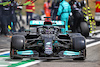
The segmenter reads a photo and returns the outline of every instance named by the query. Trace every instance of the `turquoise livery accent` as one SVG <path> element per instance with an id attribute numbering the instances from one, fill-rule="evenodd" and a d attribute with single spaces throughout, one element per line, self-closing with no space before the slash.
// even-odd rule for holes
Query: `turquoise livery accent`
<path id="1" fill-rule="evenodd" d="M 52 44 L 54 45 L 56 42 L 59 46 L 59 43 L 60 42 L 56 41 Z"/>
<path id="2" fill-rule="evenodd" d="M 64 21 L 53 21 L 51 22 L 55 24 L 51 24 L 55 26 L 56 25 L 65 25 Z"/>
<path id="3" fill-rule="evenodd" d="M 42 43 L 42 41 L 38 41 L 37 44 L 40 43 Z"/>
<path id="4" fill-rule="evenodd" d="M 46 45 L 50 45 L 51 43 L 52 42 L 47 42 Z"/>
<path id="5" fill-rule="evenodd" d="M 34 21 L 30 21 L 30 25 L 44 25 L 44 21 L 38 21 L 32 20 Z"/>
<path id="6" fill-rule="evenodd" d="M 64 28 L 62 29 L 61 30 L 63 34 L 69 34 L 65 31 L 68 31 L 68 21 L 71 10 L 71 7 L 69 3 L 64 0 L 60 0 L 61 2 L 59 5 L 58 11 L 57 14 L 58 16 L 62 16 L 60 18 L 61 21 L 65 21 L 66 22 L 65 25 L 65 30 Z"/>
<path id="7" fill-rule="evenodd" d="M 22 55 L 30 55 L 34 54 L 32 50 L 27 50 L 25 51 L 18 51 L 17 54 Z"/>
<path id="8" fill-rule="evenodd" d="M 31 22 L 30 20 L 30 25 L 44 25 L 44 21 L 40 21 L 32 20 Z M 64 21 L 51 21 L 53 23 L 51 24 L 55 26 L 58 25 L 64 25 L 65 24 Z"/>
<path id="9" fill-rule="evenodd" d="M 67 55 L 71 56 L 80 55 L 80 52 L 68 51 L 64 51 L 63 55 Z"/>
<path id="10" fill-rule="evenodd" d="M 13 22 L 11 22 L 11 26 L 13 29 Z"/>

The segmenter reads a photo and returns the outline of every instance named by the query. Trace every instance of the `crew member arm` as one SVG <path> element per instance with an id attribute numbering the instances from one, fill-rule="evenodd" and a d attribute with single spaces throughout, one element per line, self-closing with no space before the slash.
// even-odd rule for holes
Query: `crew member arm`
<path id="1" fill-rule="evenodd" d="M 24 3 L 23 6 L 26 6 L 33 3 L 30 1 L 28 1 Z"/>
<path id="2" fill-rule="evenodd" d="M 70 16 L 71 8 L 70 3 L 68 9 L 70 10 L 68 11 Z"/>
<path id="3" fill-rule="evenodd" d="M 0 3 L 0 5 L 6 6 L 7 5 L 11 4 L 11 0 L 9 3 L 8 1 L 6 2 Z"/>
<path id="4" fill-rule="evenodd" d="M 63 9 L 61 4 L 60 3 L 58 10 L 57 15 L 60 16 L 62 12 L 62 8 Z"/>

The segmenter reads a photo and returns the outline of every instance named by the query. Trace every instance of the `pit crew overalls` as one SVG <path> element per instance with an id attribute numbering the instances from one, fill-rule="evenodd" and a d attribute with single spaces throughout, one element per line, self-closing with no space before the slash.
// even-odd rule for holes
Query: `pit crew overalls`
<path id="1" fill-rule="evenodd" d="M 45 1 L 43 8 L 44 6 L 44 10 L 46 17 L 50 17 L 51 15 L 51 9 L 48 8 L 52 5 L 50 3 L 46 2 Z M 45 20 L 47 20 L 46 18 Z"/>
<path id="2" fill-rule="evenodd" d="M 12 1 L 10 5 L 12 6 L 11 9 L 11 19 L 12 17 L 11 21 L 11 25 L 13 22 L 12 31 L 12 32 L 16 32 L 15 25 L 16 27 L 17 19 L 15 11 L 17 8 L 17 2 L 16 1 Z"/>
<path id="3" fill-rule="evenodd" d="M 56 20 L 57 12 L 58 12 L 59 4 L 61 2 L 58 1 L 56 2 L 52 2 L 52 8 L 51 12 L 52 20 Z"/>
<path id="4" fill-rule="evenodd" d="M 2 7 L 2 24 L 3 28 L 2 26 L 2 32 L 4 35 L 8 35 L 9 34 L 8 31 L 8 25 L 10 25 L 10 21 L 11 17 L 10 19 L 11 15 L 11 8 L 12 7 L 6 6 L 12 2 L 9 2 L 3 1 L 3 3 L 1 3 Z"/>
<path id="5" fill-rule="evenodd" d="M 70 7 L 69 3 L 64 0 L 60 0 L 61 2 L 58 9 L 57 15 L 62 17 L 60 19 L 62 20 L 60 21 L 65 21 L 65 28 L 61 29 L 61 32 L 66 35 L 67 34 L 69 34 L 65 31 L 68 31 L 68 21 L 71 10 L 71 5 Z"/>
<path id="6" fill-rule="evenodd" d="M 69 0 L 69 4 L 70 4 L 72 9 L 72 13 L 74 17 L 74 24 L 72 28 L 72 32 L 77 33 L 78 32 L 78 28 L 81 20 L 80 18 L 84 16 L 80 15 L 80 13 L 78 13 L 82 10 L 81 7 L 80 1 L 79 3 L 77 0 L 73 1 L 74 0 L 70 1 Z"/>
<path id="7" fill-rule="evenodd" d="M 2 33 L 2 5 L 0 5 L 0 33 Z M 3 2 L 0 0 L 0 4 L 1 3 Z"/>

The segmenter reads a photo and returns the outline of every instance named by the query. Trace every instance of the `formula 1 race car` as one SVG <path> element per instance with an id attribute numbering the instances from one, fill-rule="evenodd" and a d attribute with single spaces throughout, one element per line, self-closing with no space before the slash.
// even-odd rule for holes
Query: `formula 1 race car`
<path id="1" fill-rule="evenodd" d="M 16 35 L 13 35 L 11 41 L 10 54 L 10 58 L 13 59 L 23 58 L 27 57 L 35 59 L 61 59 L 66 58 L 64 59 L 71 58 L 75 60 L 85 60 L 86 58 L 86 45 L 85 38 L 79 33 L 69 33 L 66 35 L 62 34 L 61 29 L 62 28 L 64 28 L 65 22 L 61 21 L 52 21 L 48 20 L 42 21 L 31 20 L 30 23 L 30 30 L 27 31 L 23 33 L 24 32 L 17 33 L 13 33 Z"/>

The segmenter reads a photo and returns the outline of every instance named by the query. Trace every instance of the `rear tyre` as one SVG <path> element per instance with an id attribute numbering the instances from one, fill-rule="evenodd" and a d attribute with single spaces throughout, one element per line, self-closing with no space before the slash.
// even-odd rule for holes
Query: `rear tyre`
<path id="1" fill-rule="evenodd" d="M 100 24 L 100 22 L 96 22 L 96 26 L 99 26 Z"/>
<path id="2" fill-rule="evenodd" d="M 90 36 L 89 35 L 89 28 L 87 23 L 85 22 L 81 22 L 80 24 L 81 34 L 86 37 Z"/>

